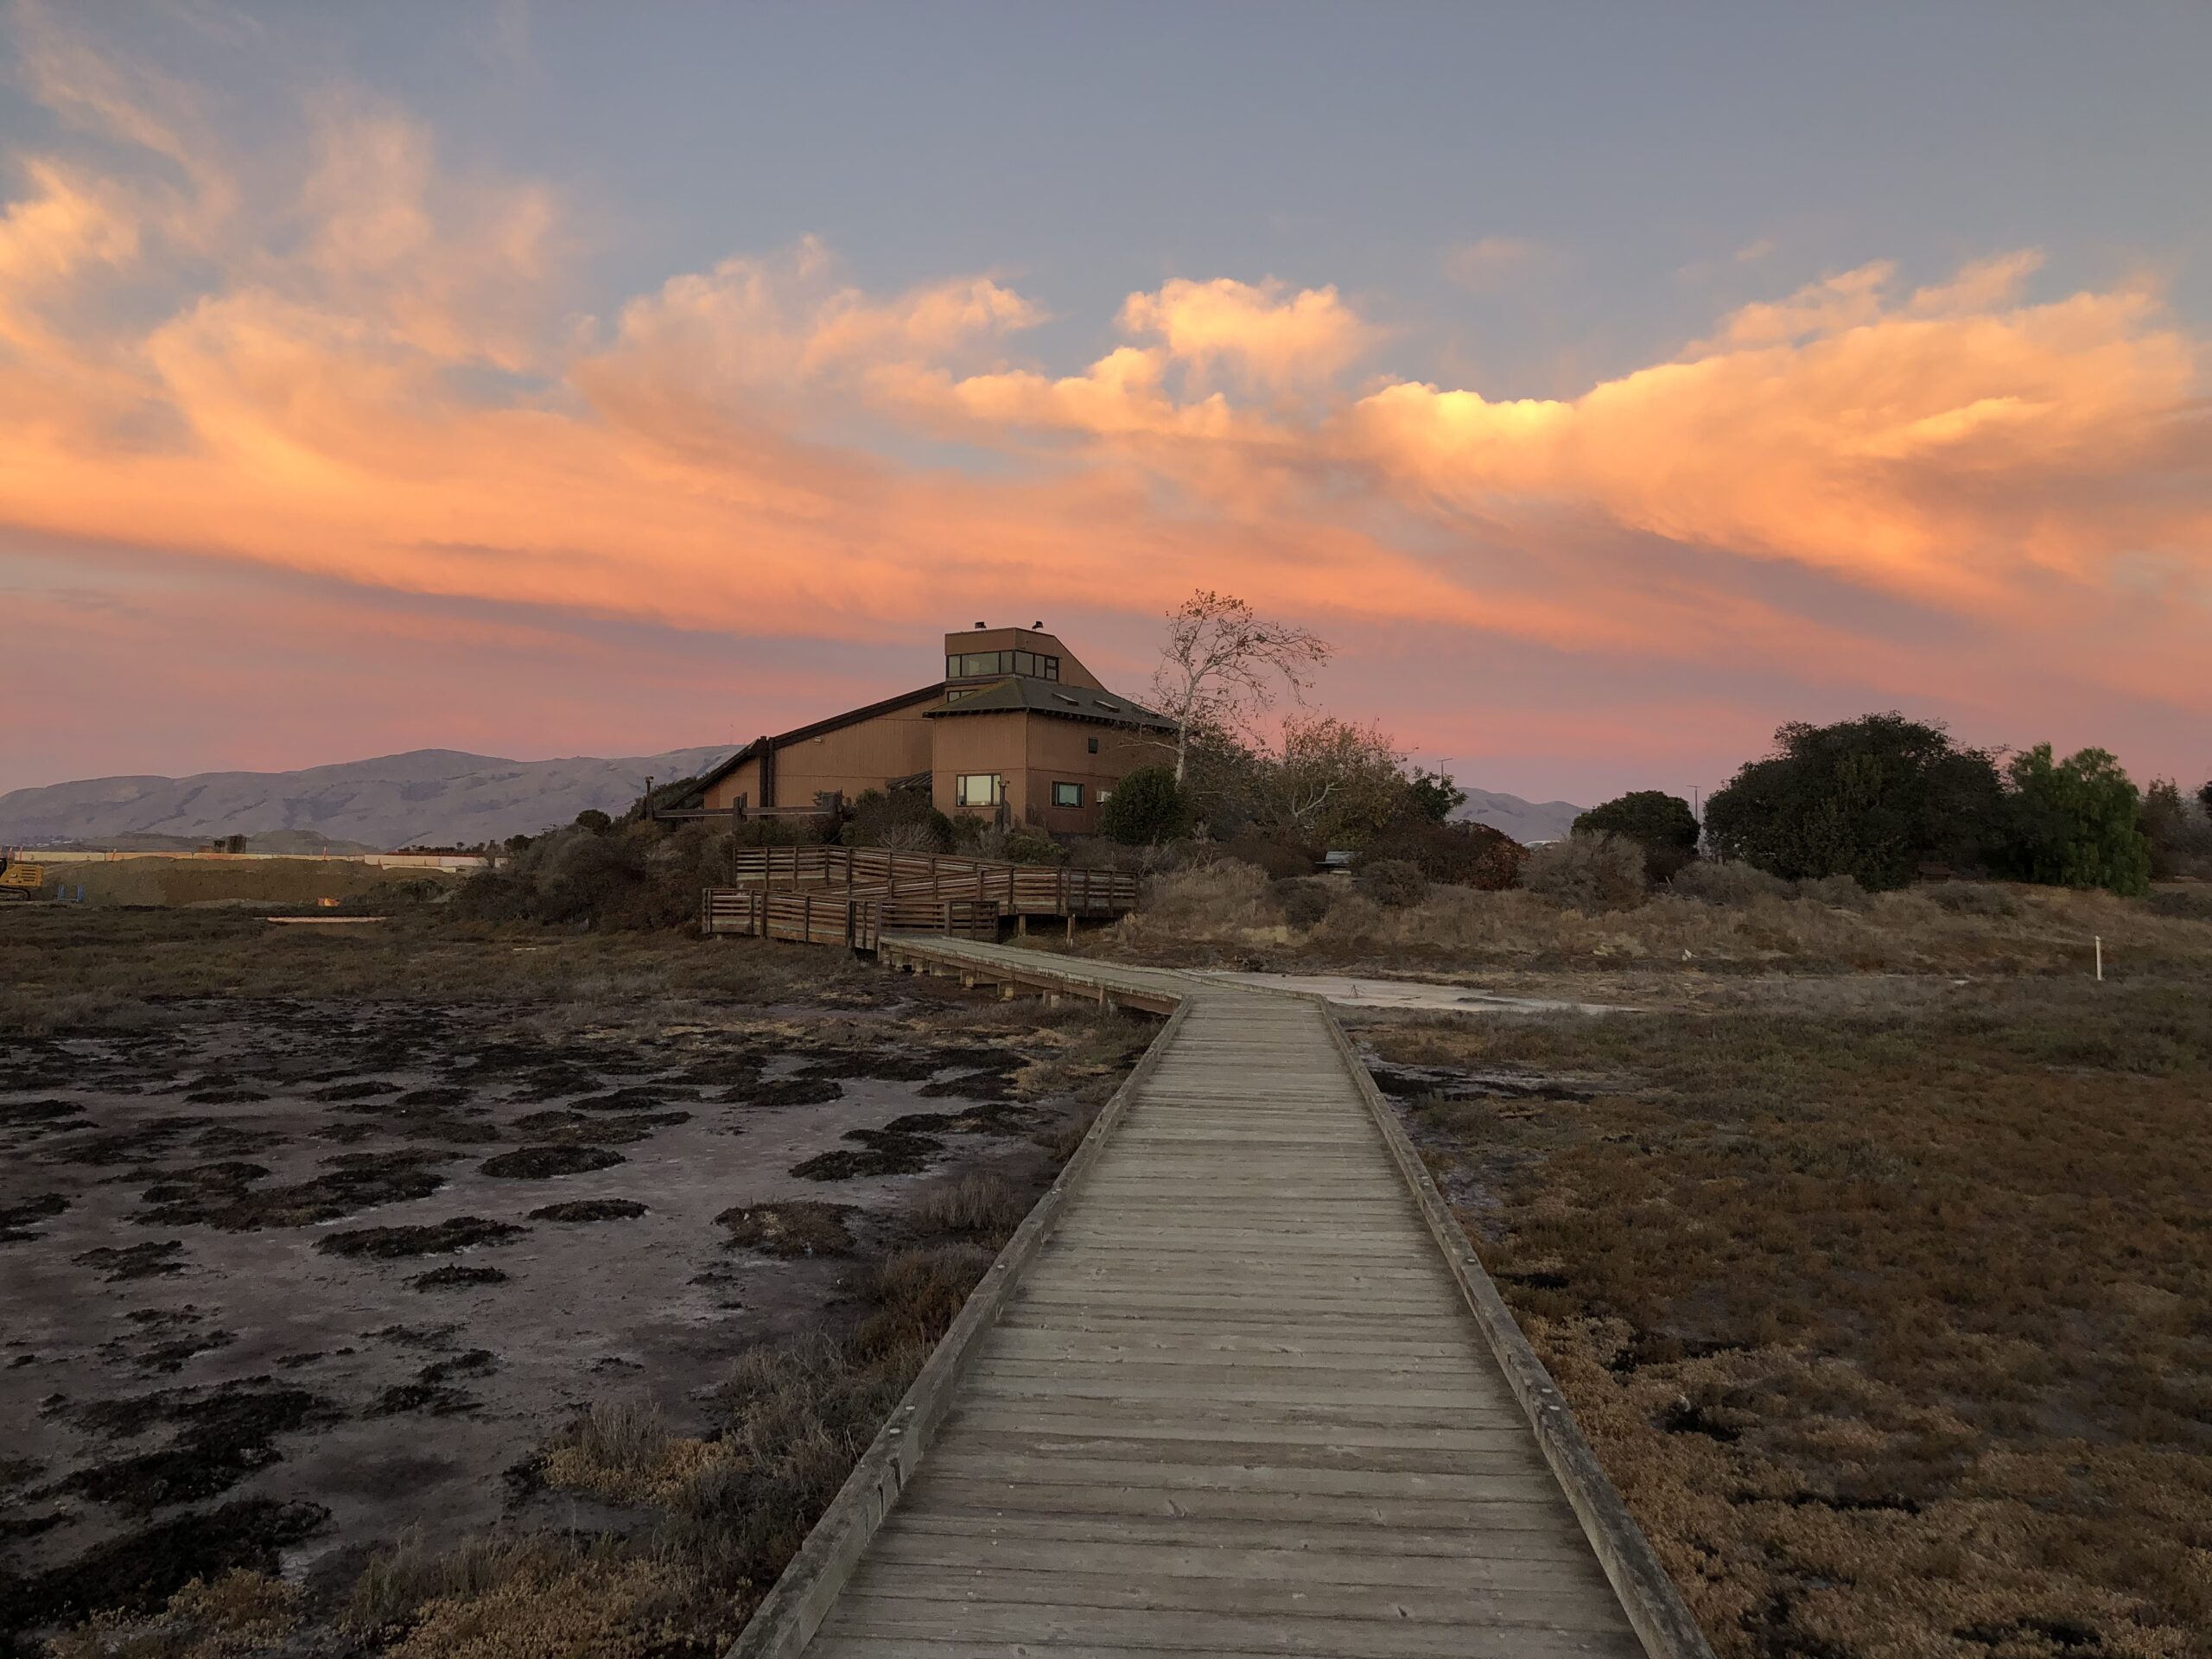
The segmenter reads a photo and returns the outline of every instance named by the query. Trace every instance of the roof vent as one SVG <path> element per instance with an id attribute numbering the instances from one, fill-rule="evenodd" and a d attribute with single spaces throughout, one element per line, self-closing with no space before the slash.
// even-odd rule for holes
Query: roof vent
<path id="1" fill-rule="evenodd" d="M 1040 619 L 1033 622 L 1032 628 L 1035 631 L 1041 631 L 1044 626 Z"/>

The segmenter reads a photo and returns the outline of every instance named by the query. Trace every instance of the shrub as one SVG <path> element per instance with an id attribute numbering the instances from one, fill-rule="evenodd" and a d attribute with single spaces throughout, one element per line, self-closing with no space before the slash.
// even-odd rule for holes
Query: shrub
<path id="1" fill-rule="evenodd" d="M 1942 882 L 1929 884 L 1920 890 L 1924 897 L 1939 908 L 1951 914 L 1997 918 L 2019 915 L 2022 907 L 2018 894 L 2003 885 L 1986 882 Z"/>
<path id="2" fill-rule="evenodd" d="M 1332 909 L 1339 893 L 1337 885 L 1328 880 L 1315 879 L 1281 882 L 1277 889 L 1286 919 L 1294 926 L 1308 929 L 1321 923 Z"/>
<path id="3" fill-rule="evenodd" d="M 1387 858 L 1363 862 L 1357 876 L 1357 887 L 1363 895 L 1387 909 L 1402 909 L 1419 904 L 1427 895 L 1428 882 L 1419 868 L 1409 861 Z"/>
<path id="4" fill-rule="evenodd" d="M 586 809 L 578 814 L 573 823 L 574 828 L 595 835 L 602 834 L 611 828 L 613 821 L 607 812 L 595 809 Z"/>
<path id="5" fill-rule="evenodd" d="M 1669 884 L 1669 893 L 1717 906 L 1745 906 L 1764 899 L 1787 899 L 1791 893 L 1791 884 L 1745 862 L 1700 860 L 1687 865 L 1674 874 Z"/>
<path id="6" fill-rule="evenodd" d="M 1797 884 L 1796 897 L 1841 909 L 1864 911 L 1869 907 L 1872 897 L 1857 880 L 1847 874 L 1806 879 Z"/>
<path id="7" fill-rule="evenodd" d="M 1940 725 L 1916 722 L 1891 712 L 1822 728 L 1796 721 L 1777 730 L 1777 754 L 1746 765 L 1707 803 L 1707 838 L 1719 855 L 1743 860 L 1786 880 L 1848 874 L 1872 890 L 1907 886 L 1925 861 L 1979 868 L 2002 842 L 2005 798 L 1988 754 L 1955 747 Z"/>
<path id="8" fill-rule="evenodd" d="M 1311 874 L 1319 862 L 1319 854 L 1310 846 L 1288 836 L 1249 829 L 1221 844 L 1222 855 L 1262 868 L 1272 879 L 1283 880 Z"/>
<path id="9" fill-rule="evenodd" d="M 1100 817 L 1101 832 L 1124 845 L 1156 845 L 1183 834 L 1187 825 L 1187 812 L 1182 792 L 1170 769 L 1163 766 L 1141 768 L 1126 775 L 1115 785 Z"/>
<path id="10" fill-rule="evenodd" d="M 903 789 L 888 791 L 873 789 L 862 791 L 854 802 L 838 836 L 847 846 L 889 848 L 908 851 L 950 852 L 954 836 L 950 819 L 934 807 L 926 793 L 918 790 Z"/>
<path id="11" fill-rule="evenodd" d="M 1695 858 L 1701 830 L 1688 802 L 1663 791 L 1646 790 L 1631 792 L 1584 812 L 1574 820 L 1573 829 L 1575 833 L 1616 834 L 1639 843 L 1645 853 L 1648 876 L 1654 881 L 1666 880 Z"/>
<path id="12" fill-rule="evenodd" d="M 2080 888 L 2101 887 L 2122 896 L 2139 896 L 2148 889 L 2152 867 L 2149 844 L 2138 823 L 2141 804 L 2138 790 L 2112 755 L 2101 749 L 2083 749 L 2062 762 L 2054 761 L 2052 747 L 2048 742 L 2013 759 L 2006 770 L 2012 788 L 2007 802 L 2010 833 L 2004 859 L 2014 874 L 2031 882 Z"/>
<path id="13" fill-rule="evenodd" d="M 1430 881 L 1499 892 L 1513 887 L 1528 849 L 1492 827 L 1474 823 L 1437 823 L 1413 817 L 1402 817 L 1385 828 L 1368 849 L 1370 858 L 1410 861 Z"/>
<path id="14" fill-rule="evenodd" d="M 1068 850 L 1047 834 L 1026 831 L 1016 831 L 1005 836 L 1000 851 L 995 855 L 1013 863 L 1028 865 L 1054 865 L 1065 863 L 1068 859 Z"/>
<path id="15" fill-rule="evenodd" d="M 1642 903 L 1647 895 L 1643 849 L 1637 843 L 1611 835 L 1579 835 L 1531 849 L 1517 878 L 1522 887 L 1562 906 L 1588 913 L 1630 908 Z"/>

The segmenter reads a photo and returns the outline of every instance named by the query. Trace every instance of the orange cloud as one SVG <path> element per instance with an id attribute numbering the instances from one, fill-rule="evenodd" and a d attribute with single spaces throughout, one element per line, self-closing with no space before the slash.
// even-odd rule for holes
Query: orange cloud
<path id="1" fill-rule="evenodd" d="M 2198 345 L 2140 288 L 2024 300 L 2037 255 L 2003 254 L 1899 299 L 1879 261 L 1720 318 L 1711 340 L 1563 399 L 1510 399 L 1405 378 L 1344 384 L 1385 340 L 1334 288 L 1180 278 L 1127 297 L 1117 315 L 1127 341 L 1077 369 L 1014 354 L 1044 307 L 988 272 L 869 294 L 817 242 L 673 276 L 599 322 L 573 314 L 562 194 L 541 183 L 455 179 L 418 123 L 374 102 L 339 102 L 281 202 L 247 197 L 207 143 L 181 196 L 112 163 L 30 157 L 0 219 L 0 528 L 232 569 L 253 565 L 378 589 L 690 629 L 910 641 L 918 620 L 1073 608 L 1148 617 L 1199 584 L 1353 630 L 1442 627 L 1599 663 L 1715 664 L 1889 703 L 1935 683 L 1965 699 L 2023 680 L 2202 712 L 2202 644 L 2212 605 L 2212 454 L 2198 403 Z M 180 117 L 137 115 L 115 77 L 62 54 L 44 84 L 117 142 L 174 162 Z M 102 300 L 166 282 L 163 315 Z"/>

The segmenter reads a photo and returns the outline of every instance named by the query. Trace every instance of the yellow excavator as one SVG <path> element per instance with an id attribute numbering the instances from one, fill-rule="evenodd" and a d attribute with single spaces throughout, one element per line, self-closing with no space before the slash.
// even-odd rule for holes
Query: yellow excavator
<path id="1" fill-rule="evenodd" d="M 25 861 L 11 849 L 0 848 L 0 904 L 38 898 L 44 879 L 43 867 L 39 864 Z"/>

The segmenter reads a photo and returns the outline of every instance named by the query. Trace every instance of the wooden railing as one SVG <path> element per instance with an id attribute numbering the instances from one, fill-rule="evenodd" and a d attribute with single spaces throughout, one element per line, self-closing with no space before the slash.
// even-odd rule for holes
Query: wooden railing
<path id="1" fill-rule="evenodd" d="M 1002 912 L 994 901 L 904 896 L 878 887 L 849 894 L 841 889 L 811 888 L 787 891 L 752 887 L 707 890 L 702 898 L 702 928 L 708 934 L 734 934 L 874 950 L 887 931 L 918 931 L 995 940 Z"/>
<path id="2" fill-rule="evenodd" d="M 1003 913 L 1061 916 L 1122 914 L 1135 907 L 1139 880 L 1133 873 L 1023 865 L 988 859 L 830 846 L 747 849 L 735 854 L 734 876 L 740 884 L 795 889 L 810 885 L 860 894 L 864 889 L 887 889 L 900 897 L 995 903 Z"/>
<path id="3" fill-rule="evenodd" d="M 707 934 L 732 933 L 874 950 L 886 931 L 922 931 L 995 939 L 1001 916 L 1119 916 L 1136 907 L 1138 877 L 1127 872 L 1016 865 L 1002 861 L 838 847 L 747 849 L 734 855 L 737 886 L 704 890 L 701 926 Z"/>

